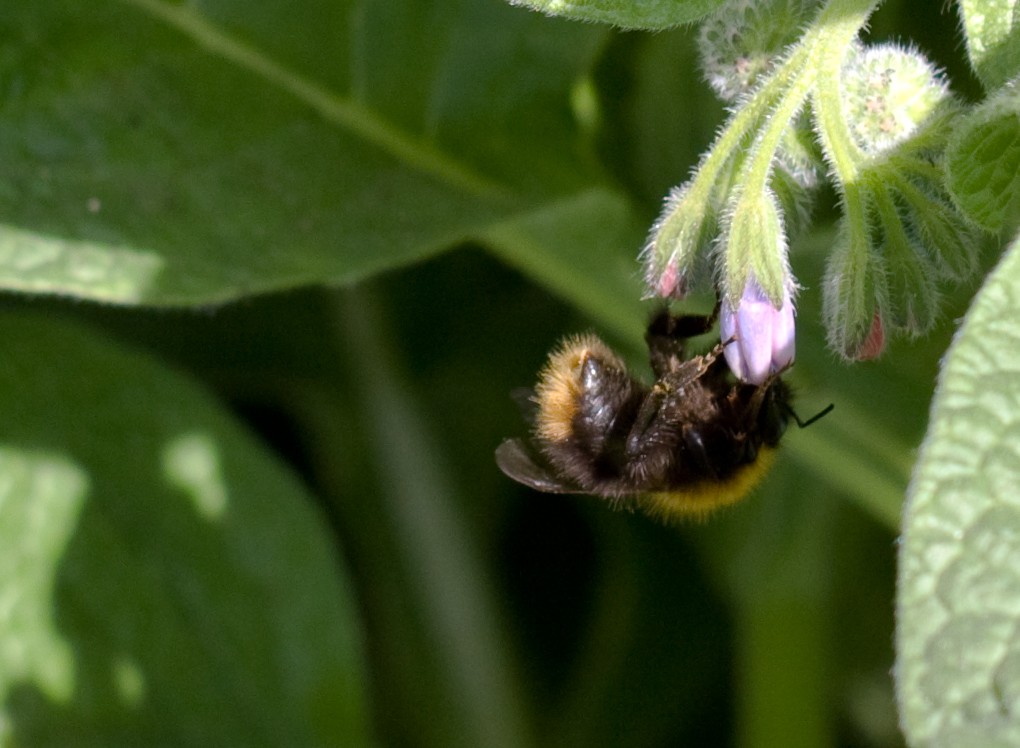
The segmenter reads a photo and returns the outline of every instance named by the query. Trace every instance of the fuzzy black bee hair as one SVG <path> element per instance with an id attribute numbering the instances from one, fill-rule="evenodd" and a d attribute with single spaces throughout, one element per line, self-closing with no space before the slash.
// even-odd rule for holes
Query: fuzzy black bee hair
<path id="1" fill-rule="evenodd" d="M 712 330 L 716 315 L 673 315 L 664 310 L 652 317 L 645 336 L 655 382 L 650 386 L 632 376 L 620 358 L 595 335 L 569 337 L 552 352 L 529 399 L 533 405 L 531 437 L 505 440 L 496 450 L 497 465 L 508 477 L 541 492 L 590 494 L 664 518 L 704 514 L 739 500 L 764 476 L 790 419 L 803 428 L 827 413 L 832 406 L 803 423 L 791 408 L 792 392 L 777 373 L 760 385 L 743 384 L 734 378 L 722 354 L 728 340 L 703 355 L 685 356 L 687 340 Z"/>

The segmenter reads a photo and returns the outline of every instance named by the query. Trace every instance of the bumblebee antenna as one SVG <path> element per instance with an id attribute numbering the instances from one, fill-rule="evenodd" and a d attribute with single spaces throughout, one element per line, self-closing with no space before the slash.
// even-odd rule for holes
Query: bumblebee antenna
<path id="1" fill-rule="evenodd" d="M 802 421 L 794 410 L 789 406 L 784 403 L 783 406 L 788 413 L 795 421 L 800 429 L 804 429 L 811 425 L 826 415 L 834 409 L 834 404 L 831 403 L 825 408 L 807 420 L 806 421 Z"/>

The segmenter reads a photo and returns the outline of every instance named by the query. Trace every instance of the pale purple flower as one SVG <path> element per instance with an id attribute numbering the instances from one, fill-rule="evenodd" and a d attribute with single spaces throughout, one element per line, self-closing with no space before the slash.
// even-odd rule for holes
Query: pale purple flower
<path id="1" fill-rule="evenodd" d="M 773 374 L 777 374 L 793 363 L 795 350 L 795 329 L 793 304 L 788 291 L 784 293 L 782 307 L 777 310 L 753 277 L 748 279 L 742 296 L 735 311 L 725 299 L 721 309 L 720 324 L 722 342 L 735 339 L 723 349 L 727 362 L 737 378 L 749 384 L 761 384 Z"/>

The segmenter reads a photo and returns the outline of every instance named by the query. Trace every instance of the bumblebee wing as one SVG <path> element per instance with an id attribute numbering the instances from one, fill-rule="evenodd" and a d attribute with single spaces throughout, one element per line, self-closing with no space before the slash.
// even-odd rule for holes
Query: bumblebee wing
<path id="1" fill-rule="evenodd" d="M 512 479 L 537 491 L 548 493 L 583 493 L 579 487 L 565 482 L 553 474 L 539 454 L 523 439 L 507 439 L 500 444 L 495 453 L 496 462 L 501 471 Z"/>

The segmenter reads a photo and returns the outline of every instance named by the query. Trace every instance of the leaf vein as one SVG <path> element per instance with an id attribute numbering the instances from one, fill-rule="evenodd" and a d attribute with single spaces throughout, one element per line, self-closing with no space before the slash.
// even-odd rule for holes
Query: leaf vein
<path id="1" fill-rule="evenodd" d="M 453 157 L 410 135 L 370 110 L 321 86 L 276 62 L 257 49 L 231 36 L 204 17 L 191 6 L 170 4 L 161 0 L 120 0 L 173 27 L 207 50 L 284 90 L 316 111 L 326 120 L 347 130 L 387 152 L 413 168 L 438 178 L 457 188 L 479 197 L 507 197 L 506 188 L 459 162 Z"/>

